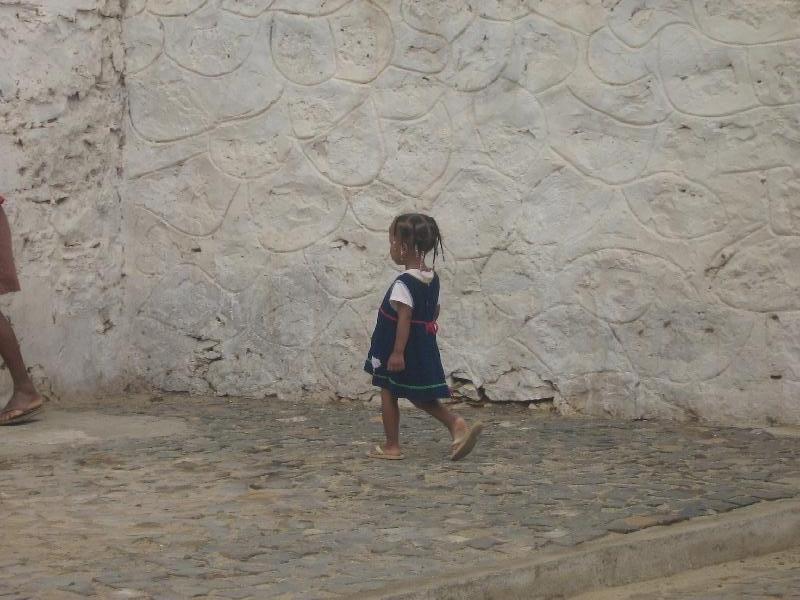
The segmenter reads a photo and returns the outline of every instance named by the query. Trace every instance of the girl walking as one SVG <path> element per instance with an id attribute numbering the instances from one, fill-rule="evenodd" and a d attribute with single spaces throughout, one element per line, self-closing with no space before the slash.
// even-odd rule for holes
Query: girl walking
<path id="1" fill-rule="evenodd" d="M 442 405 L 438 399 L 451 397 L 441 362 L 436 337 L 438 326 L 440 281 L 434 270 L 426 264 L 426 256 L 433 251 L 433 265 L 442 245 L 442 238 L 436 221 L 431 217 L 420 214 L 404 214 L 395 218 L 389 229 L 390 256 L 396 264 L 404 266 L 405 270 L 395 280 L 387 291 L 379 309 L 370 349 L 364 368 L 372 377 L 372 382 L 381 389 L 382 414 L 386 443 L 375 447 L 369 454 L 370 458 L 396 460 L 404 459 L 399 442 L 399 416 L 398 398 L 405 398 L 438 420 L 449 430 L 452 440 L 450 459 L 455 461 L 465 457 L 472 451 L 482 430 L 480 421 L 469 427 L 463 418 L 455 414 Z"/>

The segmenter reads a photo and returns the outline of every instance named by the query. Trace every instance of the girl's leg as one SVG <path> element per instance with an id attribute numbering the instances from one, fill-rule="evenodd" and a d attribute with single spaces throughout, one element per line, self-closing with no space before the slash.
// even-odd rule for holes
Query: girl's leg
<path id="1" fill-rule="evenodd" d="M 400 417 L 398 401 L 391 393 L 388 389 L 381 389 L 382 409 L 382 418 L 386 439 L 386 444 L 382 447 L 385 453 L 391 455 L 401 455 L 399 440 L 399 425 Z"/>
<path id="2" fill-rule="evenodd" d="M 42 403 L 42 399 L 36 390 L 29 376 L 21 354 L 16 336 L 10 323 L 4 315 L 0 312 L 0 355 L 8 368 L 13 381 L 14 390 L 11 398 L 6 406 L 0 413 L 0 423 L 21 413 L 36 407 Z"/>
<path id="3" fill-rule="evenodd" d="M 468 428 L 466 422 L 463 418 L 444 407 L 438 400 L 431 402 L 414 402 L 415 406 L 431 415 L 447 427 L 453 440 L 465 433 Z"/>

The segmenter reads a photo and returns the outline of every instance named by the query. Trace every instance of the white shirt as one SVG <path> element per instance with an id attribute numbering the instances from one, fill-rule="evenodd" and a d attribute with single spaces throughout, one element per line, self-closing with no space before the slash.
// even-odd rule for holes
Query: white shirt
<path id="1" fill-rule="evenodd" d="M 407 285 L 401 281 L 396 281 L 393 286 L 391 291 L 389 300 L 392 307 L 397 311 L 397 303 L 401 303 L 413 308 L 414 305 L 413 298 Z M 404 272 L 424 283 L 428 284 L 434 279 L 434 271 L 422 271 L 419 269 L 409 269 Z"/>

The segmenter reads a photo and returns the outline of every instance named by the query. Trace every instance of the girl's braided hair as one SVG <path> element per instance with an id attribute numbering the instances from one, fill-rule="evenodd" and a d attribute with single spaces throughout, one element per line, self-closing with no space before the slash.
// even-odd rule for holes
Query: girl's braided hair
<path id="1" fill-rule="evenodd" d="M 440 251 L 444 254 L 442 238 L 438 225 L 432 217 L 417 213 L 407 213 L 397 216 L 391 226 L 392 234 L 402 243 L 406 244 L 417 253 L 423 256 L 433 250 L 433 265 Z"/>

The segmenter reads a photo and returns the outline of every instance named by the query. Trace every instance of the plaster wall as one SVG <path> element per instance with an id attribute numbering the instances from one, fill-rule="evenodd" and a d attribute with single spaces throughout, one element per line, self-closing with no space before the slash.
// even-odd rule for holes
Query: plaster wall
<path id="1" fill-rule="evenodd" d="M 11 306 L 32 363 L 58 392 L 130 383 L 174 391 L 280 398 L 327 396 L 368 399 L 374 392 L 361 369 L 378 303 L 394 272 L 388 261 L 386 231 L 393 215 L 406 210 L 430 211 L 442 225 L 447 259 L 436 264 L 444 283 L 440 338 L 446 370 L 461 395 L 500 401 L 553 400 L 560 410 L 627 418 L 800 423 L 800 13 L 793 0 L 147 0 L 130 0 L 123 9 L 95 0 L 0 4 L 0 54 L 12 68 L 0 73 L 2 190 L 8 192 L 24 287 Z"/>
<path id="2" fill-rule="evenodd" d="M 121 8 L 115 0 L 27 0 L 23 2 L 2 0 L 0 4 L 0 193 L 8 198 L 4 206 L 11 224 L 17 265 L 23 292 L 2 297 L 2 311 L 13 321 L 27 364 L 39 387 L 53 398 L 118 389 L 127 381 L 120 352 L 124 347 L 124 266 L 121 198 L 119 194 L 125 103 L 123 83 L 124 54 L 121 42 Z M 10 380 L 4 372 L 2 394 L 10 391 Z"/>

